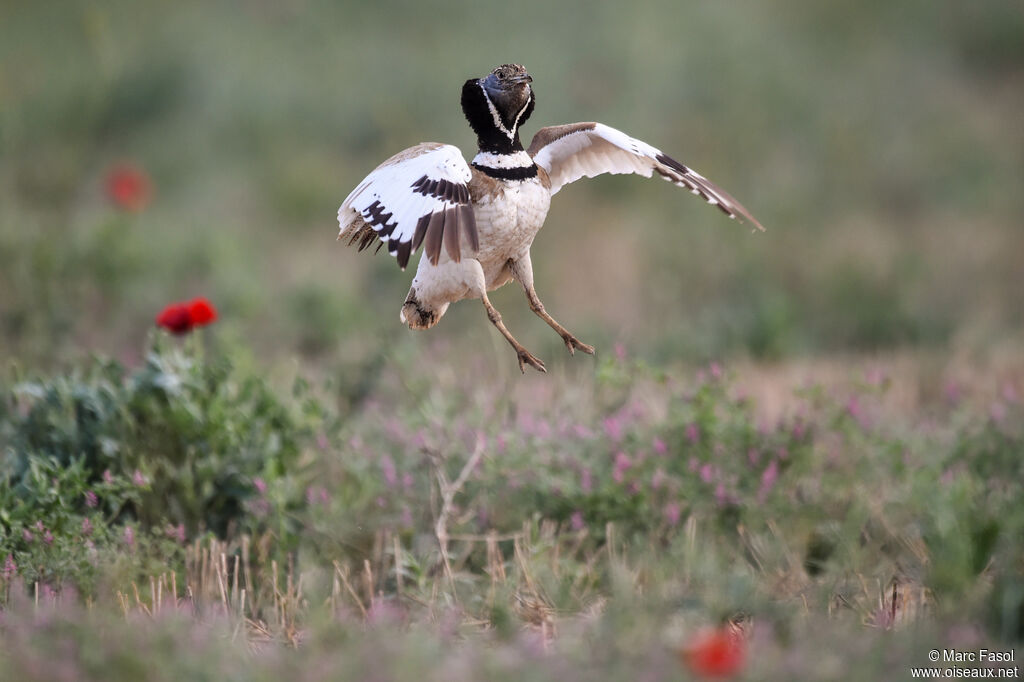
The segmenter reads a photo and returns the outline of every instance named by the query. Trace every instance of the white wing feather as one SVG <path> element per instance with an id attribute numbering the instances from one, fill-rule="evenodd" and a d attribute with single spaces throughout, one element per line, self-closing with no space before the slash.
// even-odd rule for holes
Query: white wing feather
<path id="1" fill-rule="evenodd" d="M 457 147 L 435 143 L 423 143 L 394 155 L 371 172 L 349 195 L 338 210 L 339 238 L 352 237 L 353 242 L 369 226 L 404 269 L 411 254 L 423 243 L 430 261 L 437 264 L 442 242 L 453 261 L 461 258 L 460 235 L 466 236 L 472 249 L 478 248 L 478 238 L 468 188 L 472 173 Z"/>
<path id="2" fill-rule="evenodd" d="M 749 221 L 760 230 L 765 229 L 743 205 L 722 189 L 696 172 L 643 141 L 633 138 L 614 128 L 598 123 L 578 123 L 567 125 L 543 128 L 535 135 L 528 151 L 536 163 L 548 173 L 551 181 L 551 195 L 555 194 L 565 185 L 583 177 L 592 177 L 606 173 L 614 174 L 635 173 L 648 178 L 656 172 L 665 179 L 700 196 L 709 203 L 718 207 L 731 218 Z"/>

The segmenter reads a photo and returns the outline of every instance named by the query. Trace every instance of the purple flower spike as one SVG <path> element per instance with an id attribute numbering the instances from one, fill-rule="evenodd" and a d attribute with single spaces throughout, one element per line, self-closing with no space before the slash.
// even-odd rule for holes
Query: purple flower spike
<path id="1" fill-rule="evenodd" d="M 622 483 L 624 479 L 625 473 L 632 465 L 632 460 L 625 452 L 620 452 L 615 455 L 612 477 L 616 483 Z"/>
<path id="2" fill-rule="evenodd" d="M 17 565 L 14 560 L 12 555 L 8 554 L 3 566 L 3 577 L 5 581 L 9 581 L 17 574 Z"/>
<path id="3" fill-rule="evenodd" d="M 774 486 L 778 477 L 778 462 L 774 458 L 762 474 L 761 483 L 758 494 L 758 498 L 759 502 L 763 502 Z"/>
<path id="4" fill-rule="evenodd" d="M 581 473 L 581 477 L 580 486 L 583 493 L 590 493 L 593 489 L 593 481 L 592 474 L 589 468 L 584 468 Z"/>
<path id="5" fill-rule="evenodd" d="M 695 444 L 700 440 L 700 432 L 699 428 L 696 423 L 690 423 L 686 428 L 686 438 L 690 443 Z"/>
<path id="6" fill-rule="evenodd" d="M 681 516 L 681 507 L 678 503 L 673 501 L 666 504 L 663 510 L 663 514 L 666 522 L 671 526 L 675 526 L 679 523 Z"/>
<path id="7" fill-rule="evenodd" d="M 392 459 L 389 455 L 384 455 L 380 461 L 381 469 L 382 469 L 385 482 L 389 488 L 397 487 L 398 479 L 396 467 Z"/>

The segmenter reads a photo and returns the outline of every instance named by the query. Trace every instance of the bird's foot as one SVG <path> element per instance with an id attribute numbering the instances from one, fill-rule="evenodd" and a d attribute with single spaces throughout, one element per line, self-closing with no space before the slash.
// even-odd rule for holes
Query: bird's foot
<path id="1" fill-rule="evenodd" d="M 575 355 L 575 350 L 578 349 L 587 354 L 594 355 L 595 351 L 594 347 L 580 341 L 570 333 L 566 332 L 562 336 L 566 346 L 571 355 Z"/>
<path id="2" fill-rule="evenodd" d="M 518 362 L 521 372 L 525 374 L 525 368 L 524 363 L 528 364 L 541 373 L 546 373 L 546 368 L 543 362 L 523 347 L 520 346 L 516 348 L 518 358 Z"/>

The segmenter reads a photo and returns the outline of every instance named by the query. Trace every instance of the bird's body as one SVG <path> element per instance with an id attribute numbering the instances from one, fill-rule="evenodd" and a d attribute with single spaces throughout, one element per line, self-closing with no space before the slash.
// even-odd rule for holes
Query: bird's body
<path id="1" fill-rule="evenodd" d="M 479 298 L 477 263 L 483 278 L 483 288 L 487 291 L 495 290 L 514 279 L 509 262 L 517 262 L 529 257 L 529 249 L 545 220 L 550 203 L 550 190 L 545 175 L 518 181 L 508 181 L 492 178 L 474 167 L 469 187 L 480 245 L 471 261 L 465 258 L 455 261 L 443 250 L 436 265 L 427 258 L 421 259 L 410 290 L 411 306 L 408 315 L 404 306 L 400 319 L 413 328 L 425 328 L 434 325 L 450 303 L 468 298 Z M 416 307 L 436 312 L 428 324 L 422 324 L 423 316 L 416 314 Z"/>
<path id="2" fill-rule="evenodd" d="M 533 111 L 535 100 L 530 77 L 521 65 L 503 65 L 483 79 L 470 79 L 463 85 L 462 108 L 478 138 L 479 152 L 468 166 L 456 147 L 426 142 L 394 155 L 378 167 L 350 194 L 339 210 L 340 238 L 359 245 L 361 251 L 379 238 L 404 269 L 412 252 L 423 246 L 424 252 L 399 318 L 412 329 L 426 329 L 436 324 L 452 302 L 468 298 L 482 298 L 490 320 L 516 350 L 521 370 L 525 363 L 545 372 L 543 363 L 514 340 L 486 295 L 514 279 L 522 285 L 532 310 L 560 334 L 571 353 L 578 349 L 592 354 L 594 349 L 578 340 L 547 313 L 534 288 L 530 248 L 546 218 L 552 195 L 570 181 L 603 173 L 637 173 L 649 177 L 654 173 L 701 196 L 732 217 L 740 216 L 761 225 L 733 198 L 706 179 L 647 144 L 599 123 L 581 123 L 540 129 L 527 151 L 520 144 L 518 130 Z"/>

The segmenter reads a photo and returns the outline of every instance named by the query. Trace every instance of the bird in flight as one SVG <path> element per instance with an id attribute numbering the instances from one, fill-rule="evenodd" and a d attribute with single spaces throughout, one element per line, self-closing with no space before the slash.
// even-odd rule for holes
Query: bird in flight
<path id="1" fill-rule="evenodd" d="M 478 153 L 468 165 L 456 146 L 425 142 L 397 153 L 372 171 L 348 196 L 338 210 L 339 237 L 362 250 L 377 241 L 377 251 L 384 245 L 404 271 L 412 254 L 423 247 L 423 253 L 399 318 L 412 329 L 428 329 L 439 321 L 452 301 L 481 298 L 489 319 L 515 350 L 521 372 L 528 365 L 545 373 L 544 363 L 514 339 L 487 294 L 514 279 L 522 286 L 531 309 L 559 334 L 572 355 L 577 349 L 592 355 L 595 348 L 580 341 L 549 314 L 535 291 L 530 248 L 547 215 L 551 197 L 565 185 L 583 177 L 632 172 L 649 178 L 654 173 L 704 199 L 733 219 L 746 220 L 759 229 L 765 229 L 736 199 L 701 175 L 652 146 L 601 123 L 587 122 L 541 128 L 525 150 L 518 133 L 533 112 L 536 99 L 527 70 L 519 64 L 504 64 L 484 77 L 468 79 L 462 87 L 461 107 L 478 140 Z"/>

